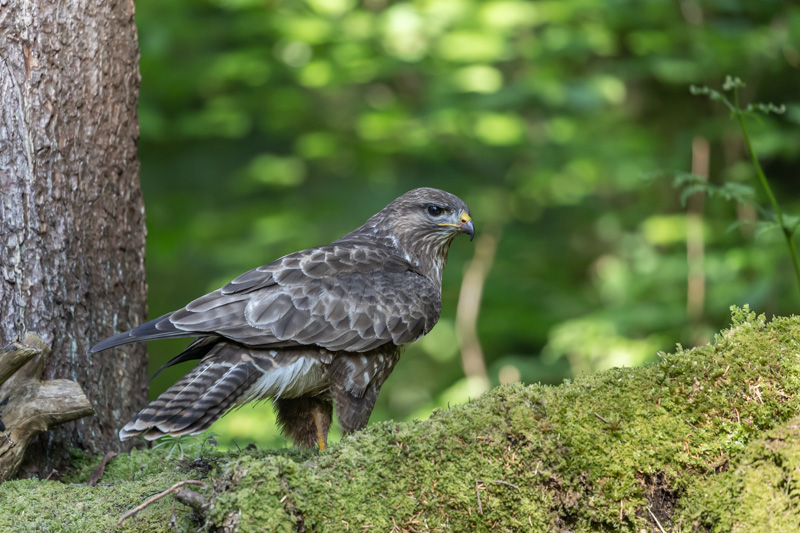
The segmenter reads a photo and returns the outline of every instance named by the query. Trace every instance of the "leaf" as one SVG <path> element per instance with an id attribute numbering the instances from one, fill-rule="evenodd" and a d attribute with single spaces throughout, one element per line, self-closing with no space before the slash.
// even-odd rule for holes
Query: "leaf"
<path id="1" fill-rule="evenodd" d="M 757 111 L 766 115 L 771 114 L 784 114 L 786 111 L 786 107 L 784 104 L 776 105 L 770 102 L 771 103 L 752 103 L 747 106 L 746 111 L 753 112 Z"/>
<path id="2" fill-rule="evenodd" d="M 701 184 L 694 184 L 684 188 L 681 195 L 681 206 L 685 207 L 689 198 L 694 194 L 700 192 L 705 192 L 709 190 L 708 187 Z"/>
<path id="3" fill-rule="evenodd" d="M 726 233 L 730 233 L 737 229 L 738 229 L 747 223 L 747 224 L 751 224 L 754 222 L 736 220 L 727 227 L 725 231 Z"/>
<path id="4" fill-rule="evenodd" d="M 727 182 L 722 186 L 716 189 L 715 193 L 727 200 L 734 200 L 743 204 L 753 204 L 754 191 L 753 187 L 749 185 L 736 182 Z"/>
<path id="5" fill-rule="evenodd" d="M 673 185 L 677 187 L 681 185 L 688 184 L 697 184 L 706 185 L 708 184 L 707 180 L 703 177 L 689 172 L 682 171 L 678 171 L 674 173 L 674 180 Z"/>
<path id="6" fill-rule="evenodd" d="M 760 221 L 756 223 L 757 228 L 756 235 L 756 239 L 760 238 L 773 230 L 782 228 L 777 222 L 767 221 Z"/>
<path id="7" fill-rule="evenodd" d="M 727 92 L 727 91 L 734 90 L 739 88 L 743 88 L 747 85 L 739 78 L 728 75 L 725 80 L 723 84 L 723 90 Z"/>
<path id="8" fill-rule="evenodd" d="M 789 234 L 794 234 L 800 224 L 800 216 L 783 214 L 783 220 L 785 228 L 791 233 Z"/>

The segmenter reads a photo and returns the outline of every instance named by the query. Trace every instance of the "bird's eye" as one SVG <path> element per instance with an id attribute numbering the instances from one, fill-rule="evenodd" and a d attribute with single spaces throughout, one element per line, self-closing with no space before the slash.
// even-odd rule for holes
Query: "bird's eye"
<path id="1" fill-rule="evenodd" d="M 431 216 L 436 217 L 441 216 L 444 212 L 444 208 L 441 207 L 436 205 L 430 205 L 427 207 L 427 211 Z"/>

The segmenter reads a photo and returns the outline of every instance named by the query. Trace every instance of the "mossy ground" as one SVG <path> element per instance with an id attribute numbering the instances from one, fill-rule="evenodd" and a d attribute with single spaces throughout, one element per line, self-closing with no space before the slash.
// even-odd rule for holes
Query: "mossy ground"
<path id="1" fill-rule="evenodd" d="M 673 519 L 673 523 L 682 524 L 685 531 L 697 530 L 721 532 L 792 532 L 800 530 L 800 449 L 800 417 L 795 417 L 786 423 L 769 431 L 761 438 L 748 445 L 743 452 L 732 461 L 731 468 L 719 475 L 698 477 L 690 483 Z"/>
<path id="2" fill-rule="evenodd" d="M 185 460 L 180 460 L 177 454 L 170 456 L 170 450 L 134 450 L 129 454 L 116 457 L 109 462 L 100 483 L 92 488 L 85 483 L 102 458 L 75 456 L 75 469 L 60 481 L 17 480 L 0 484 L 0 530 L 18 533 L 76 531 L 89 533 L 114 531 L 119 517 L 150 497 L 185 479 L 196 479 L 207 475 Z M 172 520 L 173 502 L 171 498 L 164 498 L 127 521 L 122 530 L 134 532 L 173 532 Z M 175 504 L 175 523 L 179 530 L 194 531 L 198 525 L 191 518 L 189 509 L 179 504 Z"/>
<path id="3" fill-rule="evenodd" d="M 215 467 L 207 474 L 165 458 L 166 450 L 139 452 L 112 460 L 102 481 L 111 485 L 94 487 L 35 481 L 11 481 L 0 488 L 0 525 L 12 523 L 35 530 L 109 531 L 122 513 L 179 480 L 207 476 L 210 507 L 203 518 L 207 527 L 248 531 L 460 531 L 464 530 L 535 531 L 659 530 L 656 521 L 667 531 L 758 529 L 776 531 L 799 522 L 800 422 L 792 417 L 800 415 L 800 318 L 777 318 L 770 323 L 746 310 L 735 310 L 733 328 L 720 334 L 712 345 L 662 355 L 656 364 L 634 369 L 611 369 L 555 387 L 514 385 L 499 388 L 466 405 L 436 412 L 425 422 L 374 424 L 320 454 L 292 449 L 221 454 L 199 444 L 186 451 L 189 456 L 201 455 Z M 172 502 L 168 497 L 126 523 L 123 529 L 148 531 L 171 530 Z M 197 528 L 185 506 L 175 504 L 180 529 Z M 75 482 L 91 470 L 85 465 Z"/>

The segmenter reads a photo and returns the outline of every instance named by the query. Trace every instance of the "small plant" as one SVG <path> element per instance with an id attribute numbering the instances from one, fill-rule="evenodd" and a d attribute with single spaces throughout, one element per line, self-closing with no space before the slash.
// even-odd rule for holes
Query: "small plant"
<path id="1" fill-rule="evenodd" d="M 785 105 L 777 106 L 771 103 L 765 104 L 760 103 L 750 104 L 743 108 L 740 106 L 738 90 L 746 85 L 739 78 L 728 76 L 723 85 L 723 93 L 705 86 L 690 86 L 690 92 L 695 95 L 704 95 L 714 101 L 720 101 L 730 110 L 731 116 L 736 118 L 740 128 L 759 182 L 770 202 L 772 210 L 765 209 L 752 201 L 752 188 L 741 184 L 727 183 L 720 187 L 709 184 L 703 178 L 686 173 L 681 173 L 675 176 L 675 185 L 686 186 L 682 197 L 684 201 L 693 193 L 703 191 L 711 195 L 717 195 L 723 198 L 753 205 L 766 220 L 765 229 L 776 227 L 780 229 L 787 243 L 798 283 L 800 287 L 800 262 L 794 240 L 794 236 L 800 224 L 800 218 L 783 214 L 751 143 L 744 119 L 757 113 L 770 114 L 770 113 L 781 114 L 785 112 Z M 732 93 L 732 100 L 725 94 Z"/>
<path id="2" fill-rule="evenodd" d="M 202 439 L 196 436 L 188 435 L 175 436 L 167 435 L 161 437 L 156 440 L 153 449 L 170 445 L 171 447 L 167 457 L 171 458 L 176 451 L 180 452 L 179 459 L 183 459 L 185 454 L 184 445 L 195 441 L 200 443 L 199 446 L 200 453 L 207 452 L 207 447 L 213 448 L 219 446 L 215 438 L 219 434 L 212 432 L 207 432 L 202 435 Z M 197 445 L 194 446 L 196 450 Z"/>
<path id="3" fill-rule="evenodd" d="M 201 440 L 196 437 L 187 435 L 176 436 L 166 435 L 157 439 L 153 449 L 168 445 L 171 445 L 167 458 L 171 458 L 177 449 L 180 453 L 179 457 L 181 460 L 184 456 L 184 450 L 183 443 L 184 439 L 192 439 L 196 441 Z"/>

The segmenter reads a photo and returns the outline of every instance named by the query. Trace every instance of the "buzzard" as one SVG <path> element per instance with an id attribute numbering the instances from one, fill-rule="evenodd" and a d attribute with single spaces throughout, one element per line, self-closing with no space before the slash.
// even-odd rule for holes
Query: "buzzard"
<path id="1" fill-rule="evenodd" d="M 134 342 L 181 337 L 198 338 L 159 370 L 185 361 L 201 359 L 195 367 L 141 411 L 119 432 L 122 441 L 140 434 L 150 441 L 164 435 L 178 435 L 201 433 L 232 407 L 267 398 L 272 399 L 281 431 L 302 446 L 326 448 L 333 406 L 345 435 L 366 426 L 381 387 L 393 369 L 406 345 L 424 336 L 434 327 L 440 315 L 442 273 L 453 238 L 460 233 L 475 236 L 469 209 L 461 199 L 440 189 L 418 188 L 399 197 L 358 228 L 330 244 L 295 252 L 241 275 L 223 287 L 197 299 L 180 309 L 95 344 L 90 353 Z"/>

